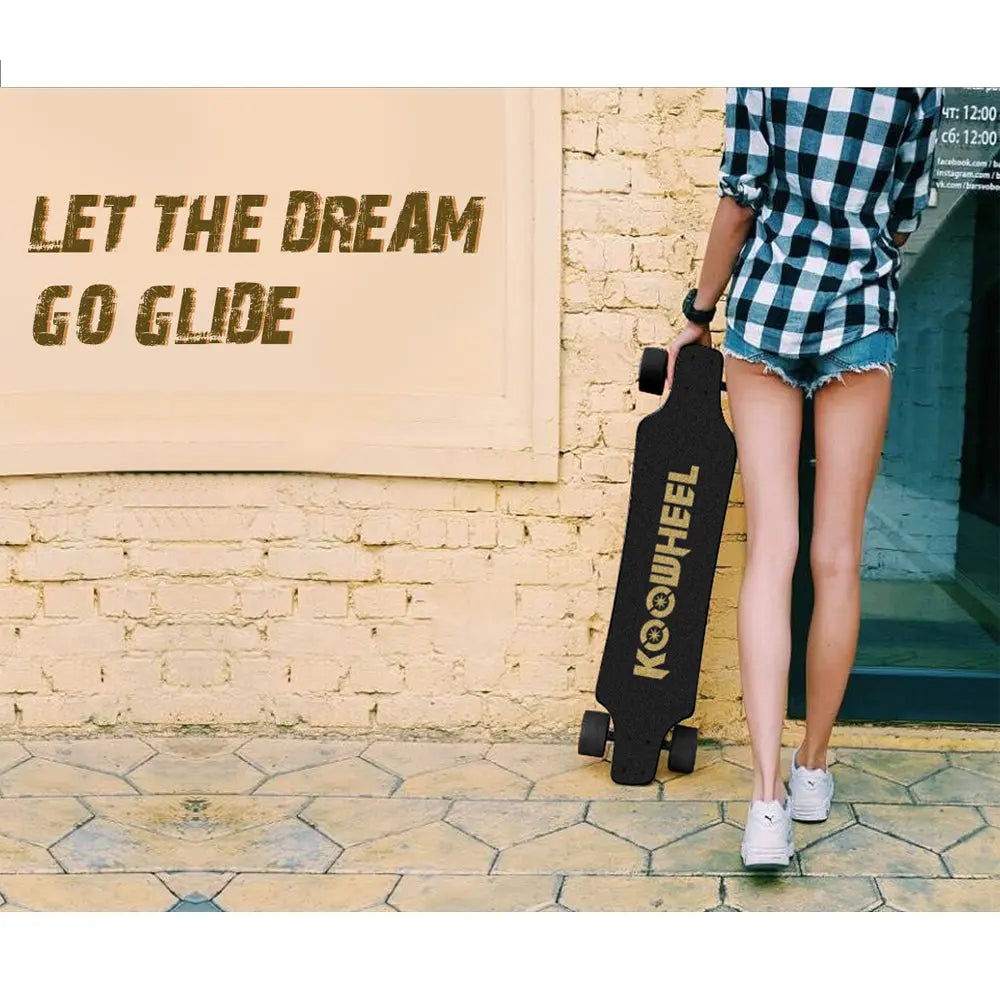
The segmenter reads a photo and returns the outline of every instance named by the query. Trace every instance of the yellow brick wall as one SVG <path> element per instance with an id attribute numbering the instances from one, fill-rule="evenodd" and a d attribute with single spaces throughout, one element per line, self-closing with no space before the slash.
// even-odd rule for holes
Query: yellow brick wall
<path id="1" fill-rule="evenodd" d="M 549 736 L 575 734 L 583 710 L 590 707 L 616 580 L 636 422 L 658 402 L 638 395 L 634 380 L 642 346 L 666 344 L 680 327 L 679 300 L 697 274 L 716 202 L 715 186 L 723 132 L 724 90 L 564 90 L 563 298 L 559 483 L 535 484 L 284 474 L 111 474 L 0 478 L 0 730 L 171 728 L 186 724 L 463 736 Z M 734 615 L 743 557 L 744 523 L 737 475 L 713 595 L 696 724 L 705 736 L 743 738 Z"/>

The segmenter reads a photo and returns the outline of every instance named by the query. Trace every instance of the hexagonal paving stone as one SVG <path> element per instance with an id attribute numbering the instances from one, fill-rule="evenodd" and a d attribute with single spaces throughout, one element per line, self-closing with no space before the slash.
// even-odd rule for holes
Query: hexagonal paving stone
<path id="1" fill-rule="evenodd" d="M 510 874 L 644 874 L 647 866 L 647 852 L 611 834 L 583 822 L 511 847 L 502 851 L 494 868 L 495 873 Z"/>
<path id="2" fill-rule="evenodd" d="M 452 803 L 447 799 L 429 800 L 319 798 L 301 812 L 301 818 L 313 825 L 335 842 L 346 847 L 409 830 L 440 820 L 445 814 Z"/>
<path id="3" fill-rule="evenodd" d="M 97 794 L 137 795 L 136 788 L 121 777 L 53 761 L 31 758 L 0 775 L 0 794 L 7 797 L 22 796 L 82 795 Z"/>
<path id="4" fill-rule="evenodd" d="M 389 897 L 389 902 L 400 911 L 439 912 L 503 912 L 540 910 L 553 903 L 558 886 L 557 878 L 546 875 L 404 875 Z"/>
<path id="5" fill-rule="evenodd" d="M 132 827 L 190 842 L 196 842 L 219 838 L 260 827 L 294 819 L 309 799 L 303 797 L 261 797 L 245 795 L 156 795 L 132 798 L 90 797 L 84 801 L 97 817 L 115 824 Z"/>
<path id="6" fill-rule="evenodd" d="M 537 781 L 530 791 L 529 800 L 540 799 L 582 799 L 586 800 L 615 799 L 640 800 L 645 799 L 659 799 L 660 785 L 655 781 L 649 785 L 620 785 L 611 780 L 609 767 L 606 762 L 600 761 L 593 763 L 587 763 L 574 769 L 548 776 Z"/>
<path id="7" fill-rule="evenodd" d="M 192 895 L 180 900 L 171 907 L 169 912 L 221 912 L 221 908 L 211 900 L 207 899 L 201 893 L 195 893 Z"/>
<path id="8" fill-rule="evenodd" d="M 495 856 L 495 850 L 443 822 L 436 822 L 419 828 L 347 848 L 334 866 L 334 872 L 373 872 L 411 874 L 451 873 L 456 874 L 487 874 Z"/>
<path id="9" fill-rule="evenodd" d="M 753 771 L 753 760 L 752 749 L 749 744 L 724 746 L 720 752 L 721 758 L 749 770 Z M 780 751 L 780 766 L 782 775 L 787 776 L 790 770 L 791 760 L 795 747 L 791 746 L 781 746 Z M 827 757 L 827 766 L 831 765 L 837 761 L 837 752 L 835 748 L 830 748 Z"/>
<path id="10" fill-rule="evenodd" d="M 717 822 L 721 818 L 717 802 L 623 802 L 605 801 L 592 803 L 587 814 L 588 822 L 644 848 L 652 850 L 680 837 Z"/>
<path id="11" fill-rule="evenodd" d="M 398 880 L 395 875 L 351 874 L 323 874 L 317 875 L 295 874 L 258 874 L 240 873 L 216 896 L 216 902 L 226 911 L 354 911 L 372 908 L 383 902 Z"/>
<path id="12" fill-rule="evenodd" d="M 942 854 L 953 874 L 957 876 L 980 875 L 1000 876 L 1000 831 L 992 827 L 984 827 L 972 836 L 946 851 Z"/>
<path id="13" fill-rule="evenodd" d="M 227 756 L 232 754 L 249 740 L 246 736 L 225 737 L 209 736 L 192 736 L 168 737 L 148 736 L 145 741 L 156 751 L 174 756 L 179 756 L 191 760 L 202 760 L 217 756 Z"/>
<path id="14" fill-rule="evenodd" d="M 296 818 L 279 823 L 238 832 L 229 837 L 212 839 L 197 845 L 197 865 L 189 865 L 214 869 L 324 873 L 341 853 L 341 849 L 307 824 Z"/>
<path id="15" fill-rule="evenodd" d="M 1000 779 L 1000 754 L 989 752 L 971 752 L 961 753 L 951 752 L 949 756 L 952 764 L 995 779 Z"/>
<path id="16" fill-rule="evenodd" d="M 369 746 L 369 741 L 340 741 L 286 737 L 257 737 L 242 745 L 236 755 L 270 775 L 355 757 Z"/>
<path id="17" fill-rule="evenodd" d="M 575 744 L 563 743 L 499 743 L 491 746 L 486 754 L 486 758 L 511 771 L 532 781 L 573 770 L 589 762 L 589 758 L 582 757 L 577 751 Z"/>
<path id="18" fill-rule="evenodd" d="M 911 803 L 912 799 L 904 785 L 845 764 L 838 763 L 830 766 L 829 770 L 835 781 L 834 792 L 834 802 L 897 803 Z"/>
<path id="19" fill-rule="evenodd" d="M 276 795 L 299 794 L 310 795 L 389 796 L 400 780 L 362 759 L 350 758 L 344 760 L 277 775 L 266 780 L 256 791 L 257 795 Z"/>
<path id="20" fill-rule="evenodd" d="M 246 793 L 255 788 L 265 778 L 258 770 L 230 753 L 202 758 L 184 757 L 166 753 L 160 753 L 131 772 L 128 778 L 145 794 L 166 793 L 210 794 L 215 793 Z"/>
<path id="21" fill-rule="evenodd" d="M 848 803 L 836 803 L 831 804 L 831 810 L 827 820 L 818 822 L 795 821 L 793 828 L 794 845 L 798 851 L 818 840 L 855 823 L 855 818 Z M 745 824 L 750 803 L 746 800 L 724 803 L 726 819 L 737 825 L 742 829 Z"/>
<path id="22" fill-rule="evenodd" d="M 808 876 L 792 879 L 761 879 L 751 875 L 726 877 L 725 884 L 727 904 L 743 911 L 854 912 L 867 911 L 880 901 L 872 879 L 855 877 L 825 878 Z"/>
<path id="23" fill-rule="evenodd" d="M 662 874 L 692 874 L 713 875 L 746 874 L 740 853 L 742 830 L 728 823 L 719 823 L 708 828 L 682 838 L 653 852 L 650 872 Z M 788 868 L 769 873 L 784 877 L 798 875 L 798 870 L 794 854 Z"/>
<path id="24" fill-rule="evenodd" d="M 486 802 L 467 800 L 454 803 L 446 821 L 498 849 L 504 849 L 513 845 L 572 825 L 582 820 L 585 807 L 584 803 L 574 802 L 547 801 L 525 802 L 520 801 Z"/>
<path id="25" fill-rule="evenodd" d="M 94 737 L 66 740 L 27 740 L 24 747 L 35 757 L 122 775 L 153 756 L 155 751 L 141 740 L 133 737 Z"/>
<path id="26" fill-rule="evenodd" d="M 129 875 L 103 874 L 61 874 L 53 874 L 0 876 L 0 889 L 9 904 L 36 911 L 93 912 L 125 911 L 138 912 L 165 911 L 177 901 L 171 892 L 154 876 L 148 873 Z"/>
<path id="27" fill-rule="evenodd" d="M 200 842 L 184 841 L 146 830 L 96 819 L 71 834 L 52 849 L 53 854 L 68 871 L 147 871 L 163 869 L 242 869 L 322 872 L 326 870 L 339 854 L 339 848 L 299 819 L 288 820 Z"/>
<path id="28" fill-rule="evenodd" d="M 636 877 L 632 876 L 579 875 L 566 877 L 559 899 L 574 911 L 655 912 L 702 911 L 714 908 L 719 903 L 719 879 L 715 877 L 694 877 L 649 875 Z"/>
<path id="29" fill-rule="evenodd" d="M 887 902 L 896 909 L 903 911 L 923 911 L 927 912 L 960 911 L 994 912 L 1000 910 L 1000 880 L 990 879 L 964 879 L 960 878 L 940 879 L 878 877 L 877 882 Z"/>
<path id="30" fill-rule="evenodd" d="M 47 798 L 23 798 L 0 799 L 0 835 L 14 838 L 44 847 L 49 846 L 76 827 L 90 818 L 91 814 L 77 799 L 64 797 Z"/>
<path id="31" fill-rule="evenodd" d="M 364 752 L 364 758 L 404 778 L 430 771 L 439 771 L 469 762 L 482 760 L 489 747 L 487 743 L 452 743 L 424 741 L 384 741 L 371 744 Z"/>
<path id="32" fill-rule="evenodd" d="M 205 867 L 205 862 L 196 855 L 196 846 L 159 833 L 109 822 L 102 818 L 95 818 L 66 837 L 51 849 L 53 855 L 69 872 L 121 872 L 148 871 L 163 868 Z"/>
<path id="33" fill-rule="evenodd" d="M 0 741 L 0 772 L 6 771 L 22 761 L 27 760 L 30 755 L 19 743 L 12 741 Z"/>
<path id="34" fill-rule="evenodd" d="M 720 759 L 703 768 L 698 768 L 692 774 L 678 775 L 664 783 L 663 798 L 671 800 L 704 800 L 737 799 L 745 795 L 749 797 L 752 790 L 752 777 L 745 768 Z"/>
<path id="35" fill-rule="evenodd" d="M 9 873 L 52 872 L 61 870 L 46 848 L 9 837 L 0 835 L 0 873 Z"/>
<path id="36" fill-rule="evenodd" d="M 939 857 L 931 851 L 906 843 L 886 834 L 856 824 L 800 851 L 799 855 L 803 873 L 809 875 L 911 875 L 934 876 L 947 874 Z"/>
<path id="37" fill-rule="evenodd" d="M 530 786 L 528 780 L 516 775 L 489 761 L 478 760 L 444 769 L 420 774 L 405 780 L 396 793 L 397 797 L 408 796 L 489 799 L 524 799 Z"/>
<path id="38" fill-rule="evenodd" d="M 873 749 L 843 748 L 838 751 L 838 761 L 875 775 L 907 786 L 948 765 L 944 753 L 916 751 Z"/>
<path id="39" fill-rule="evenodd" d="M 1000 828 L 1000 807 L 981 806 L 980 809 L 987 823 L 992 826 Z"/>
<path id="40" fill-rule="evenodd" d="M 235 872 L 218 872 L 206 871 L 178 872 L 161 871 L 156 873 L 162 882 L 182 900 L 198 893 L 206 899 L 211 899 L 224 888 L 226 884 L 234 878 Z"/>
<path id="41" fill-rule="evenodd" d="M 939 851 L 983 825 L 983 821 L 975 809 L 971 807 L 932 805 L 890 805 L 860 804 L 855 807 L 861 822 L 880 831 L 892 834 L 933 851 Z"/>
<path id="42" fill-rule="evenodd" d="M 981 805 L 1000 805 L 1000 781 L 976 772 L 956 767 L 949 767 L 911 786 L 911 791 L 918 802 Z"/>

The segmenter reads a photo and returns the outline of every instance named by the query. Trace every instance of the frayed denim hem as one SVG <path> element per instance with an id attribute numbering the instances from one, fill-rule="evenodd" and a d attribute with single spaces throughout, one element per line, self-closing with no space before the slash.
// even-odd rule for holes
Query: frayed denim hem
<path id="1" fill-rule="evenodd" d="M 806 398 L 811 398 L 817 390 L 833 379 L 837 379 L 844 383 L 843 375 L 848 371 L 857 372 L 879 369 L 892 379 L 896 364 L 887 362 L 876 362 L 850 366 L 839 372 L 830 373 L 819 376 L 811 383 L 806 383 L 792 378 L 781 368 L 771 364 L 763 359 L 749 358 L 729 348 L 724 343 L 719 349 L 724 355 L 734 357 L 740 360 L 760 365 L 768 372 L 778 375 L 786 384 L 804 391 Z"/>
<path id="2" fill-rule="evenodd" d="M 844 382 L 843 376 L 847 371 L 854 372 L 859 372 L 877 369 L 883 371 L 891 380 L 896 366 L 891 363 L 884 363 L 875 362 L 849 367 L 840 372 L 831 373 L 818 377 L 806 393 L 807 398 L 811 397 L 821 387 L 834 378 Z"/>
<path id="3" fill-rule="evenodd" d="M 791 378 L 784 370 L 779 367 L 774 366 L 762 359 L 749 358 L 730 349 L 723 344 L 719 349 L 724 355 L 734 357 L 740 360 L 763 366 L 766 371 L 776 374 L 787 384 L 793 387 L 805 390 L 807 386 L 797 380 Z"/>

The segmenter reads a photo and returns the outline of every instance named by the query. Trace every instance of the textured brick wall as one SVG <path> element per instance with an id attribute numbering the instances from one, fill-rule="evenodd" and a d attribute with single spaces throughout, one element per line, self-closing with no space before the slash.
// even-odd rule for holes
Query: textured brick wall
<path id="1" fill-rule="evenodd" d="M 679 301 L 697 273 L 717 199 L 715 185 L 723 135 L 724 90 L 613 90 L 564 90 L 564 251 L 560 482 L 532 484 L 314 475 L 110 474 L 0 479 L 0 731 L 220 725 L 391 733 L 541 736 L 574 733 L 592 697 L 616 579 L 636 422 L 658 404 L 634 388 L 641 347 L 666 344 L 679 328 Z M 696 722 L 706 736 L 743 736 L 734 623 L 745 530 L 737 475 L 719 562 Z"/>

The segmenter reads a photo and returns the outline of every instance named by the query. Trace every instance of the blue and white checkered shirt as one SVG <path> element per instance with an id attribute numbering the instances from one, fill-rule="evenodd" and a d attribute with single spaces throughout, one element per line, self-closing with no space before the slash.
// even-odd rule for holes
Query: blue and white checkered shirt
<path id="1" fill-rule="evenodd" d="M 896 299 L 900 253 L 889 234 L 916 230 L 927 201 L 943 101 L 943 88 L 727 88 L 725 140 L 717 192 L 755 210 L 755 226 L 735 262 L 726 305 L 726 325 L 751 345 L 789 357 L 821 355 L 878 330 L 897 331 Z"/>

